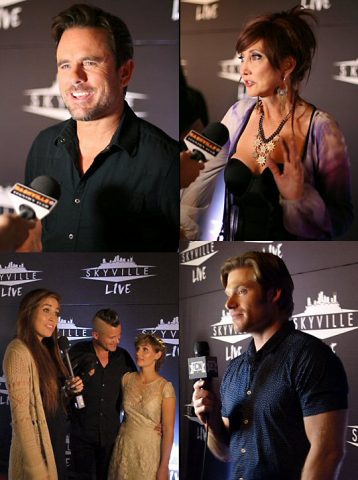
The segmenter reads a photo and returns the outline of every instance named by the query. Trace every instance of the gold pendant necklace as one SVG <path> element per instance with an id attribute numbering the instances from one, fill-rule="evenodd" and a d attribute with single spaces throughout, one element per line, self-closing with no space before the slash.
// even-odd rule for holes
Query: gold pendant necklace
<path id="1" fill-rule="evenodd" d="M 261 108 L 261 114 L 259 122 L 259 127 L 258 132 L 255 138 L 254 145 L 254 149 L 253 156 L 258 164 L 262 167 L 266 165 L 267 158 L 271 152 L 275 149 L 280 137 L 279 135 L 283 127 L 288 120 L 292 114 L 292 109 L 280 123 L 276 130 L 266 139 L 263 129 L 264 110 L 263 109 L 262 104 L 258 107 Z"/>

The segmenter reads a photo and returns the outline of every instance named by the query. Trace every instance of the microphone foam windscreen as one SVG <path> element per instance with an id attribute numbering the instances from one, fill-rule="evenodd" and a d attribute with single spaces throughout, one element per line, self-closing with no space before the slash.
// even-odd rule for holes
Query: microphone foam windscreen
<path id="1" fill-rule="evenodd" d="M 61 189 L 59 183 L 53 178 L 49 176 L 42 175 L 35 178 L 31 183 L 29 187 L 37 191 L 53 198 L 57 200 L 60 198 L 61 193 Z"/>
<path id="2" fill-rule="evenodd" d="M 208 356 L 210 352 L 208 342 L 203 341 L 199 341 L 194 343 L 193 351 L 195 356 Z"/>
<path id="3" fill-rule="evenodd" d="M 204 136 L 218 145 L 222 146 L 225 145 L 229 138 L 229 132 L 226 126 L 219 122 L 214 122 L 207 125 L 207 127 L 200 133 Z"/>
<path id="4" fill-rule="evenodd" d="M 64 352 L 65 351 L 69 349 L 70 347 L 69 341 L 67 337 L 66 336 L 62 336 L 58 338 L 58 343 L 60 350 Z"/>

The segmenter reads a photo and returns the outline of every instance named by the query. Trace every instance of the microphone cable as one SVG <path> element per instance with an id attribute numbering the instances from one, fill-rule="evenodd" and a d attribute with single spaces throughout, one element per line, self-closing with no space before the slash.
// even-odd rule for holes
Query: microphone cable
<path id="1" fill-rule="evenodd" d="M 200 480 L 204 480 L 204 476 L 206 463 L 206 456 L 208 448 L 208 442 L 209 428 L 207 418 L 206 416 L 206 421 L 204 425 L 204 444 L 203 457 L 201 469 Z"/>

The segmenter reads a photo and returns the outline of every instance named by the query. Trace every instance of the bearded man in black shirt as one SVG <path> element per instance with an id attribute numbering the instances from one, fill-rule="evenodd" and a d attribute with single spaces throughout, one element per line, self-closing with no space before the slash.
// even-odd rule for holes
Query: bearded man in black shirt
<path id="1" fill-rule="evenodd" d="M 179 223 L 179 144 L 158 128 L 137 117 L 125 101 L 125 94 L 133 72 L 133 45 L 131 35 L 125 23 L 119 18 L 93 6 L 80 4 L 68 8 L 54 18 L 51 31 L 57 46 L 56 53 L 59 85 L 62 98 L 72 118 L 42 131 L 35 140 L 29 153 L 26 166 L 25 182 L 29 185 L 36 176 L 45 175 L 52 177 L 61 185 L 61 196 L 57 206 L 51 214 L 42 220 L 42 251 L 176 251 L 178 247 Z"/>

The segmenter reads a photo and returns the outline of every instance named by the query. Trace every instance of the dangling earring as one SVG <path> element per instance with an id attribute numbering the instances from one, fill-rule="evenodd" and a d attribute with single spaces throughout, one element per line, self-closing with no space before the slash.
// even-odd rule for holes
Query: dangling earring
<path id="1" fill-rule="evenodd" d="M 261 114 L 262 106 L 262 102 L 259 96 L 258 95 L 255 107 L 256 111 L 260 112 Z"/>
<path id="2" fill-rule="evenodd" d="M 284 88 L 279 87 L 277 88 L 277 92 L 279 100 L 280 106 L 280 112 L 282 116 L 285 112 L 287 97 L 288 91 L 288 87 L 285 82 L 286 77 L 284 77 L 283 80 Z"/>

